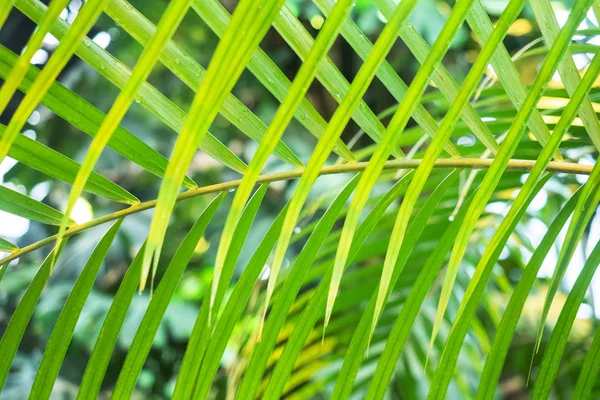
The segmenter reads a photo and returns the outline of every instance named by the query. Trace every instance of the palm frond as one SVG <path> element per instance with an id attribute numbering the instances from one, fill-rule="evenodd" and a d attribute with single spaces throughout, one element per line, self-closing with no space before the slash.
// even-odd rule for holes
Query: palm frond
<path id="1" fill-rule="evenodd" d="M 17 46 L 4 40 L 0 46 L 0 286 L 3 311 L 0 315 L 0 398 L 75 396 L 80 399 L 101 397 L 244 398 L 484 398 L 517 396 L 595 398 L 600 392 L 597 382 L 600 339 L 594 278 L 600 258 L 597 229 L 600 175 L 599 6 L 590 0 L 559 6 L 546 0 L 510 0 L 500 10 L 478 0 L 459 0 L 451 4 L 413 0 L 362 2 L 323 0 L 309 2 L 188 0 L 148 3 L 124 0 L 63 1 L 0 0 L 0 39 L 25 31 Z M 85 216 L 77 215 L 75 204 L 91 206 Z M 17 23 L 33 24 L 31 35 Z M 111 36 L 110 47 L 97 38 Z"/>

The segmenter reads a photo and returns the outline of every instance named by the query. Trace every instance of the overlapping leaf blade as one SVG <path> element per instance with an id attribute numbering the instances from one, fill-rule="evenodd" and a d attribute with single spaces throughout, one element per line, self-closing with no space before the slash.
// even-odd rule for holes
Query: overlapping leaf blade
<path id="1" fill-rule="evenodd" d="M 143 262 L 140 288 L 144 289 L 150 270 L 150 264 L 154 263 L 152 268 L 154 276 L 165 232 L 177 194 L 178 189 L 194 154 L 194 150 L 200 142 L 247 63 L 282 4 L 282 0 L 267 0 L 258 4 L 249 0 L 242 0 L 237 7 L 229 27 L 219 44 L 212 59 L 205 78 L 197 92 L 184 125 L 176 143 L 160 190 L 155 214 L 152 223 Z"/>
<path id="2" fill-rule="evenodd" d="M 12 252 L 19 249 L 18 248 L 18 247 L 12 243 L 2 238 L 0 238 L 0 251 L 8 252 Z"/>
<path id="3" fill-rule="evenodd" d="M 5 79 L 0 91 L 0 114 L 2 114 L 18 87 L 28 69 L 31 60 L 35 53 L 40 47 L 45 36 L 48 32 L 50 28 L 55 22 L 63 10 L 68 4 L 70 0 L 59 0 L 51 2 L 48 11 L 38 25 L 36 30 L 30 38 L 24 50 L 8 75 Z"/>
<path id="4" fill-rule="evenodd" d="M 573 393 L 573 398 L 584 399 L 591 398 L 592 391 L 597 380 L 597 378 L 600 372 L 600 365 L 597 361 L 600 356 L 600 330 L 596 330 L 592 343 L 585 357 L 583 365 Z"/>
<path id="5" fill-rule="evenodd" d="M 353 7 L 352 0 L 340 0 L 325 23 L 320 33 L 292 83 L 292 88 L 279 108 L 263 140 L 260 144 L 237 191 L 224 227 L 215 262 L 215 271 L 212 285 L 210 302 L 212 308 L 219 283 L 221 271 L 229 249 L 235 227 L 237 224 L 243 208 L 258 177 L 278 140 L 291 120 L 295 111 L 304 97 L 317 72 L 317 68 L 326 58 L 327 53 L 333 44 L 343 23 Z M 273 263 L 267 287 L 266 304 L 269 303 L 279 271 L 281 259 L 277 263 Z M 327 139 L 327 132 L 319 143 Z M 333 140 L 340 139 L 338 134 Z"/>
<path id="6" fill-rule="evenodd" d="M 29 167 L 39 171 L 49 176 L 68 183 L 73 183 L 80 165 L 71 159 L 61 154 L 42 144 L 23 135 L 19 135 L 11 147 L 8 154 L 12 158 Z M 135 204 L 140 203 L 138 199 L 124 189 L 98 173 L 93 172 L 85 186 L 84 190 L 112 200 L 128 204 Z M 0 133 L 4 131 L 4 126 L 0 124 Z"/>
<path id="7" fill-rule="evenodd" d="M 13 115 L 7 128 L 0 138 L 0 162 L 4 159 L 8 152 L 10 147 L 25 124 L 30 115 L 69 60 L 74 52 L 80 41 L 87 33 L 101 13 L 108 0 L 89 0 L 82 8 L 70 29 L 67 32 L 54 52 L 43 70 L 32 85 L 32 88 L 22 101 Z"/>
<path id="8" fill-rule="evenodd" d="M 110 360 L 127 312 L 139 283 L 139 275 L 141 266 L 142 247 L 132 262 L 123 278 L 102 326 L 84 372 L 77 396 L 78 399 L 97 398 L 101 385 Z"/>
<path id="9" fill-rule="evenodd" d="M 462 114 L 462 118 L 478 139 L 489 149 L 495 154 L 498 149 L 498 145 L 489 129 L 472 106 L 471 104 L 465 104 Z M 406 24 L 400 33 L 400 37 L 409 48 L 418 61 L 423 65 L 433 49 L 425 41 L 411 24 Z M 435 67 L 431 78 L 448 101 L 453 102 L 459 92 L 459 87 L 446 68 L 441 63 Z M 396 3 L 392 0 L 376 0 L 375 3 L 383 15 L 388 19 L 391 17 L 396 7 Z"/>
<path id="10" fill-rule="evenodd" d="M 163 48 L 174 33 L 188 10 L 191 0 L 172 0 L 162 16 L 157 29 L 149 44 L 142 53 L 127 83 L 117 97 L 89 147 L 73 184 L 66 206 L 64 219 L 60 226 L 57 240 L 59 244 L 67 227 L 67 222 L 84 187 L 92 171 L 102 152 L 131 105 L 140 87 L 150 74 Z M 179 185 L 183 182 L 184 176 L 182 176 Z"/>
<path id="11" fill-rule="evenodd" d="M 419 70 L 408 91 L 388 127 L 383 141 L 379 144 L 357 189 L 358 195 L 353 198 L 353 202 L 342 232 L 342 236 L 336 257 L 336 263 L 328 300 L 328 315 L 331 312 L 347 251 L 351 243 L 353 233 L 361 211 L 389 153 L 388 146 L 394 143 L 395 139 L 405 127 L 409 117 L 423 93 L 427 83 L 437 65 L 450 44 L 448 38 L 452 38 L 468 12 L 472 1 L 466 0 L 457 4 L 425 62 Z M 383 306 L 383 298 L 387 292 L 387 285 L 400 250 L 405 230 L 413 207 L 435 160 L 440 154 L 462 108 L 484 69 L 493 50 L 502 38 L 524 2 L 518 4 L 512 3 L 498 23 L 494 38 L 487 43 L 470 72 L 454 103 L 452 108 L 446 116 L 439 131 L 425 154 L 424 158 L 416 172 L 400 209 L 392 235 L 389 248 L 386 257 L 372 327 L 372 331 Z"/>
<path id="12" fill-rule="evenodd" d="M 289 309 L 300 289 L 305 276 L 313 262 L 323 241 L 332 228 L 342 209 L 358 182 L 358 178 L 356 176 L 338 195 L 321 218 L 305 245 L 290 269 L 290 274 L 280 288 L 280 295 L 274 303 L 264 327 L 260 342 L 256 345 L 242 381 L 237 392 L 250 398 L 257 390 L 269 357 Z"/>
<path id="13" fill-rule="evenodd" d="M 156 332 L 162 320 L 164 314 L 194 251 L 207 226 L 212 219 L 226 193 L 224 192 L 219 195 L 208 205 L 184 239 L 170 263 L 157 288 L 142 320 L 131 345 L 112 394 L 113 398 L 129 398 L 133 393 L 137 379 L 153 343 Z"/>
<path id="14" fill-rule="evenodd" d="M 490 168 L 486 173 L 480 189 L 471 204 L 469 213 L 460 230 L 449 261 L 448 269 L 452 274 L 448 275 L 446 292 L 449 292 L 452 286 L 452 282 L 466 248 L 474 226 L 500 179 L 507 163 L 514 153 L 524 132 L 527 121 L 532 110 L 539 100 L 545 87 L 551 78 L 575 31 L 591 5 L 591 1 L 579 1 L 575 5 L 565 26 L 549 52 L 521 108 L 518 112 L 505 139 Z M 524 201 L 530 194 L 536 182 L 544 170 L 544 164 L 548 162 L 551 156 L 560 142 L 561 132 L 546 145 L 550 145 L 544 148 L 544 155 L 540 157 L 536 170 L 528 179 L 526 190 L 521 191 L 519 201 Z M 562 131 L 566 130 L 570 124 L 574 115 L 565 115 Z M 586 97 L 589 86 L 581 86 L 579 101 Z M 438 320 L 444 311 L 445 305 L 441 303 L 439 309 Z M 593 83 L 597 74 L 591 71 L 590 78 Z M 575 102 L 571 110 L 576 111 L 579 103 Z M 467 290 L 466 298 L 471 294 Z M 503 233 L 498 233 L 499 237 Z"/>
<path id="15" fill-rule="evenodd" d="M 114 223 L 98 244 L 82 271 L 66 301 L 48 342 L 31 391 L 30 398 L 35 399 L 46 399 L 50 397 L 54 383 L 58 375 L 82 309 L 93 287 L 97 274 L 108 251 L 117 233 L 123 219 Z"/>
<path id="16" fill-rule="evenodd" d="M 131 76 L 131 72 L 126 66 L 100 47 L 87 37 L 83 37 L 80 42 L 75 54 L 118 87 L 123 88 Z M 141 105 L 149 110 L 176 132 L 180 132 L 186 119 L 186 113 L 151 85 L 144 83 L 138 93 L 137 99 Z M 209 155 L 235 171 L 243 172 L 246 166 L 235 154 L 208 132 L 198 147 Z M 16 7 L 35 22 L 40 21 L 46 10 L 46 6 L 38 0 L 16 0 Z M 58 40 L 64 40 L 70 26 L 62 19 L 52 28 L 51 32 Z M 98 127 L 102 120 L 101 118 L 97 123 Z"/>
<path id="17" fill-rule="evenodd" d="M 203 302 L 192 331 L 180 370 L 172 398 L 190 398 L 193 394 L 198 375 L 211 335 L 210 325 L 208 321 L 210 302 L 205 300 Z M 268 188 L 268 185 L 263 185 L 256 192 L 245 208 L 235 233 L 235 238 L 227 258 L 220 285 L 215 302 L 215 309 L 219 310 L 227 288 L 233 274 L 238 256 L 241 251 L 256 215 Z"/>
<path id="18" fill-rule="evenodd" d="M 546 0 L 531 0 L 531 6 L 545 41 L 549 48 L 559 36 L 560 28 L 550 1 Z M 580 83 L 580 76 L 571 53 L 569 49 L 567 49 L 557 69 L 568 94 L 572 96 L 576 89 Z M 590 99 L 586 97 L 582 101 L 579 112 L 587 133 L 597 149 L 600 149 L 600 125 Z"/>
<path id="19" fill-rule="evenodd" d="M 0 349 L 2 356 L 0 359 L 0 390 L 4 385 L 7 377 L 13 360 L 35 308 L 44 287 L 49 277 L 50 265 L 55 252 L 59 252 L 63 249 L 53 249 L 42 264 L 13 314 L 6 328 L 0 341 Z M 5 271 L 6 267 L 1 269 Z"/>
<path id="20" fill-rule="evenodd" d="M 259 48 L 255 52 L 250 59 L 247 66 L 250 72 L 282 103 L 291 88 L 291 83 L 286 76 L 268 56 L 266 53 Z M 219 37 L 222 38 L 231 20 L 231 16 L 218 0 L 193 0 L 192 7 Z M 312 133 L 315 137 L 320 138 L 327 124 L 326 122 L 308 100 L 303 99 L 297 109 L 294 115 L 296 119 Z M 336 144 L 335 152 L 347 161 L 354 161 L 355 157 L 342 140 L 339 140 Z"/>
<path id="21" fill-rule="evenodd" d="M 155 26 L 125 0 L 111 0 L 110 6 L 107 10 L 108 15 L 145 47 L 149 45 L 150 40 L 156 30 Z M 166 66 L 189 87 L 194 90 L 198 88 L 206 72 L 204 68 L 174 42 L 170 41 L 166 45 L 160 57 L 160 61 Z M 239 100 L 230 94 L 226 99 L 221 112 L 231 123 L 256 142 L 260 142 L 266 130 L 264 123 L 255 115 Z M 295 167 L 302 167 L 302 163 L 294 153 L 282 142 L 278 142 L 274 149 L 274 153 L 289 164 Z"/>
<path id="22" fill-rule="evenodd" d="M 535 281 L 538 272 L 549 251 L 554 244 L 561 230 L 573 211 L 580 192 L 576 192 L 563 207 L 552 223 L 532 256 L 512 294 L 501 321 L 497 328 L 490 351 L 486 359 L 486 363 L 481 378 L 481 382 L 477 394 L 477 399 L 485 399 L 494 394 L 504 361 L 516 328 L 518 320 L 528 295 Z"/>
<path id="23" fill-rule="evenodd" d="M 341 34 L 348 42 L 362 59 L 366 60 L 369 55 L 373 50 L 373 46 L 369 39 L 363 34 L 355 23 L 349 18 L 342 28 Z M 385 59 L 377 72 L 377 76 L 399 103 L 408 88 L 408 87 Z M 439 127 L 436 121 L 422 105 L 419 105 L 415 111 L 414 118 L 426 131 L 432 138 Z M 335 2 L 330 0 L 315 0 L 315 3 L 325 15 L 329 14 L 334 6 Z M 452 143 L 448 142 L 444 148 L 452 157 L 460 157 L 458 150 L 454 147 Z M 405 23 L 400 25 L 404 27 Z"/>
<path id="24" fill-rule="evenodd" d="M 369 301 L 369 303 L 362 315 L 359 323 L 354 333 L 349 347 L 344 359 L 344 363 L 337 378 L 332 398 L 346 398 L 350 395 L 356 375 L 361 364 L 364 353 L 368 347 L 371 329 L 371 322 L 378 293 L 374 292 Z M 414 218 L 408 234 L 408 239 L 405 243 L 405 250 L 402 254 L 397 263 L 389 287 L 394 288 L 398 279 L 411 253 L 418 241 L 428 221 L 447 190 L 456 183 L 458 176 L 458 171 L 455 170 L 445 178 L 442 182 L 431 194 L 425 203 Z M 386 299 L 390 296 L 388 292 Z"/>
<path id="25" fill-rule="evenodd" d="M 600 240 L 595 246 L 588 258 L 573 287 L 567 298 L 551 336 L 538 373 L 532 395 L 532 399 L 546 399 L 550 397 L 550 392 L 559 367 L 561 358 L 566 346 L 570 331 L 584 297 L 594 275 L 600 263 Z"/>
<path id="26" fill-rule="evenodd" d="M 350 88 L 332 118 L 322 138 L 316 146 L 291 200 L 282 231 L 276 248 L 272 265 L 272 272 L 269 278 L 269 285 L 267 291 L 267 301 L 272 292 L 292 234 L 294 230 L 301 210 L 315 181 L 319 177 L 319 172 L 327 160 L 335 142 L 340 136 L 344 128 L 350 119 L 352 113 L 359 105 L 364 94 L 394 43 L 401 25 L 408 17 L 412 8 L 416 5 L 416 1 L 405 1 L 397 9 L 392 18 L 385 28 L 366 61 L 357 74 Z"/>
<path id="27" fill-rule="evenodd" d="M 105 116 L 102 112 L 81 97 L 69 90 L 58 82 L 54 82 L 50 87 L 40 102 L 51 110 L 57 115 L 69 122 L 90 136 L 94 136 Z M 122 127 L 118 127 L 108 144 L 113 150 L 157 176 L 162 177 L 167 165 L 167 160 L 151 147 Z M 6 77 L 18 57 L 4 46 L 0 46 L 0 77 Z M 32 82 L 39 76 L 39 69 L 30 66 L 18 89 L 26 93 L 31 89 Z M 195 183 L 187 176 L 183 184 L 188 187 L 195 187 Z M 19 136 L 15 141 L 14 145 L 18 147 L 20 140 Z"/>
<path id="28" fill-rule="evenodd" d="M 491 60 L 491 64 L 498 75 L 499 79 L 516 109 L 520 108 L 527 95 L 527 89 L 520 78 L 519 73 L 505 47 L 499 45 Z M 477 39 L 484 45 L 489 38 L 493 30 L 493 26 L 481 2 L 475 1 L 467 18 L 467 21 L 473 30 Z M 528 125 L 536 139 L 543 145 L 548 141 L 550 134 L 548 127 L 545 124 L 541 114 L 537 109 L 534 109 L 528 121 Z M 553 156 L 558 160 L 562 160 L 561 153 L 557 150 Z"/>

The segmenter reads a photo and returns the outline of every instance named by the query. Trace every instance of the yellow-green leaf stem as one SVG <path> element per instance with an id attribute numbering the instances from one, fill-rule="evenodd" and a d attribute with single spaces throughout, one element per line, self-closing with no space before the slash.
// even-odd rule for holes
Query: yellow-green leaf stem
<path id="1" fill-rule="evenodd" d="M 85 231 L 91 228 L 114 220 L 119 218 L 155 208 L 157 204 L 157 200 L 150 200 L 107 215 L 102 216 L 88 222 L 74 226 L 66 231 L 64 237 L 69 237 Z M 488 169 L 493 162 L 489 159 L 466 158 L 459 159 L 437 159 L 433 168 Z M 176 201 L 181 201 L 217 192 L 235 190 L 242 180 L 234 180 L 227 182 L 205 186 L 183 192 L 177 196 Z M 569 174 L 590 175 L 593 169 L 591 165 L 563 162 L 550 162 L 546 170 L 550 172 L 557 172 Z M 369 166 L 368 161 L 348 164 L 339 164 L 326 166 L 321 169 L 320 175 L 326 175 L 350 173 L 363 171 Z M 56 234 L 20 249 L 0 260 L 0 267 L 22 256 L 56 241 Z M 300 178 L 305 170 L 302 169 L 261 175 L 257 180 L 258 184 L 274 182 L 281 182 Z M 405 159 L 386 162 L 383 169 L 393 171 L 418 168 L 422 160 L 410 160 Z M 506 169 L 516 171 L 530 171 L 536 163 L 532 160 L 526 160 L 514 159 L 509 161 Z M 61 214 L 56 220 L 56 224 L 60 224 Z"/>
<path id="2" fill-rule="evenodd" d="M 150 270 L 150 263 L 154 264 L 152 270 L 156 271 L 164 236 L 177 195 L 178 189 L 198 145 L 242 72 L 255 49 L 267 31 L 284 0 L 267 0 L 259 2 L 251 0 L 242 0 L 237 6 L 227 31 L 219 43 L 208 69 L 206 76 L 195 96 L 185 123 L 176 143 L 160 190 L 156 210 L 152 222 L 143 261 L 140 289 L 144 289 Z"/>
<path id="3" fill-rule="evenodd" d="M 211 307 L 218 288 L 220 275 L 232 240 L 234 231 L 246 202 L 255 184 L 257 179 L 273 149 L 274 145 L 279 139 L 292 118 L 295 111 L 304 97 L 317 72 L 317 68 L 333 44 L 344 21 L 354 6 L 351 0 L 339 0 L 334 9 L 322 28 L 310 52 L 304 61 L 293 82 L 292 87 L 288 95 L 282 103 L 257 150 L 237 191 L 224 227 L 216 258 L 214 275 L 211 293 Z M 268 305 L 279 272 L 274 265 L 271 270 L 267 288 L 265 305 Z M 324 135 L 319 142 L 326 140 Z M 340 137 L 334 137 L 336 141 Z"/>

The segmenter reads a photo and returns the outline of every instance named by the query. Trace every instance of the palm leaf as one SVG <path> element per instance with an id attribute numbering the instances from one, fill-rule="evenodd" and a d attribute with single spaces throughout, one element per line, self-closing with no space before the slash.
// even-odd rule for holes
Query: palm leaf
<path id="1" fill-rule="evenodd" d="M 297 19 L 288 7 L 284 6 L 278 16 L 275 20 L 273 26 L 282 36 L 298 56 L 302 59 L 304 65 L 308 61 L 310 56 L 318 42 L 314 40 Z M 319 80 L 338 103 L 347 96 L 349 88 L 349 84 L 333 63 L 329 58 L 324 58 L 322 62 L 317 66 L 316 75 Z M 361 99 L 359 107 L 354 110 L 354 118 L 357 124 L 377 143 L 381 140 L 385 128 L 368 106 Z M 403 154 L 401 149 L 397 148 L 391 152 L 398 158 L 403 158 Z M 326 20 L 333 21 L 337 15 L 332 12 Z M 326 36 L 321 33 L 321 37 Z M 322 31 L 326 30 L 323 26 Z M 331 36 L 328 32 L 327 36 Z"/>
<path id="2" fill-rule="evenodd" d="M 523 306 L 534 283 L 538 272 L 551 247 L 554 243 L 560 231 L 573 211 L 580 192 L 576 192 L 564 206 L 549 228 L 542 241 L 533 255 L 513 293 L 508 304 L 503 317 L 497 329 L 482 375 L 482 383 L 478 390 L 478 398 L 484 398 L 494 393 L 500 370 L 506 355 Z"/>
<path id="3" fill-rule="evenodd" d="M 63 218 L 63 214 L 51 207 L 7 187 L 0 185 L 0 210 L 31 220 L 40 222 L 45 224 L 56 225 L 60 225 Z"/>
<path id="4" fill-rule="evenodd" d="M 214 199 L 202 214 L 186 236 L 169 265 L 158 286 L 139 327 L 121 371 L 113 392 L 113 396 L 122 397 L 130 397 L 134 389 L 138 377 L 151 346 L 159 325 L 182 275 L 192 256 L 199 240 L 220 204 L 225 194 L 223 193 Z"/>
<path id="5" fill-rule="evenodd" d="M 8 252 L 12 252 L 19 249 L 18 248 L 16 245 L 15 245 L 4 239 L 0 238 L 0 251 Z"/>
<path id="6" fill-rule="evenodd" d="M 122 220 L 119 220 L 109 229 L 97 246 L 82 271 L 66 301 L 48 342 L 32 388 L 30 396 L 41 399 L 50 397 L 53 385 L 57 377 L 80 314 L 93 285 L 104 258 L 120 227 Z M 50 264 L 48 273 L 52 270 L 52 264 Z M 52 253 L 53 258 L 57 255 Z"/>
<path id="7" fill-rule="evenodd" d="M 586 96 L 588 91 L 600 72 L 600 55 L 595 57 L 596 61 L 591 68 L 587 71 L 587 75 L 581 82 L 577 89 L 576 96 L 570 101 L 554 131 L 554 134 L 544 147 L 536 163 L 537 165 L 531 172 L 507 215 L 507 221 L 518 213 L 519 207 L 524 207 L 527 197 L 531 196 L 537 181 L 541 176 L 544 171 L 544 164 L 550 161 L 551 156 L 557 148 L 564 134 L 572 122 L 581 103 L 582 99 Z M 451 262 L 448 269 L 453 273 L 448 275 L 450 277 L 445 281 L 439 308 L 438 317 L 438 324 L 443 314 L 452 284 L 458 265 L 457 258 L 454 258 L 454 264 L 451 256 Z M 464 252 L 466 245 L 458 241 L 452 255 L 455 257 L 460 251 Z M 497 237 L 503 235 L 503 229 L 509 225 L 504 224 L 496 233 Z M 512 140 L 511 133 L 517 129 L 511 129 L 507 136 L 507 141 Z M 492 252 L 494 247 L 491 243 L 488 247 Z M 479 212 L 472 208 L 470 212 Z M 491 168 L 488 173 L 492 172 Z M 463 225 L 463 229 L 467 225 Z"/>
<path id="8" fill-rule="evenodd" d="M 548 398 L 555 377 L 560 363 L 560 359 L 564 351 L 568 338 L 568 334 L 575 319 L 576 315 L 590 283 L 600 263 L 600 243 L 598 243 L 590 255 L 576 281 L 574 286 L 565 303 L 551 337 L 541 365 L 538 373 L 532 395 L 532 399 L 539 399 Z"/>
<path id="9" fill-rule="evenodd" d="M 42 291 L 49 277 L 50 265 L 55 252 L 60 252 L 62 248 L 53 250 L 42 264 L 28 288 L 14 313 L 11 317 L 10 321 L 0 341 L 0 346 L 3 356 L 0 362 L 0 388 L 4 385 L 10 369 L 11 364 L 13 360 L 28 324 L 31 318 Z M 5 272 L 6 266 L 3 270 Z"/>
<path id="10" fill-rule="evenodd" d="M 493 40 L 488 41 L 470 72 L 456 99 L 453 104 L 453 109 L 456 113 L 449 112 L 444 121 L 432 144 L 428 149 L 422 163 L 417 170 L 401 207 L 391 240 L 392 245 L 387 254 L 376 306 L 372 326 L 372 331 L 383 306 L 383 299 L 387 290 L 387 285 L 401 245 L 403 236 L 412 208 L 427 176 L 430 163 L 439 156 L 451 127 L 455 123 L 454 118 L 465 103 L 497 43 L 500 41 L 508 27 L 521 7 L 517 4 L 511 3 L 515 7 L 511 7 L 505 11 L 495 31 L 496 35 Z M 415 78 L 406 96 L 397 111 L 389 126 L 386 134 L 387 142 L 392 142 L 397 131 L 402 131 L 408 121 L 408 112 L 414 109 L 415 103 L 422 96 L 425 86 L 435 67 L 451 43 L 443 38 L 453 36 L 469 9 L 471 2 L 467 1 L 454 9 L 450 19 L 443 29 L 430 54 Z M 374 177 L 380 173 L 382 164 L 389 155 L 386 145 L 382 142 L 371 159 L 371 165 L 365 172 L 363 178 L 363 184 L 356 190 L 361 194 L 353 199 L 353 204 L 342 234 L 338 251 L 334 277 L 332 283 L 328 305 L 329 313 L 335 298 L 336 286 L 340 278 L 340 266 L 344 261 L 344 253 L 349 245 L 360 212 L 368 195 L 374 184 Z"/>
<path id="11" fill-rule="evenodd" d="M 491 62 L 500 79 L 507 94 L 516 108 L 520 108 L 526 98 L 527 90 L 521 79 L 515 66 L 504 46 L 499 46 L 492 57 Z M 467 21 L 482 44 L 488 40 L 493 30 L 493 26 L 480 1 L 475 1 L 472 7 L 471 12 L 467 17 Z M 545 124 L 541 114 L 537 109 L 534 109 L 528 121 L 528 125 L 536 138 L 544 146 L 550 137 L 550 133 L 548 128 Z M 562 160 L 561 153 L 557 150 L 554 155 L 555 159 Z"/>

